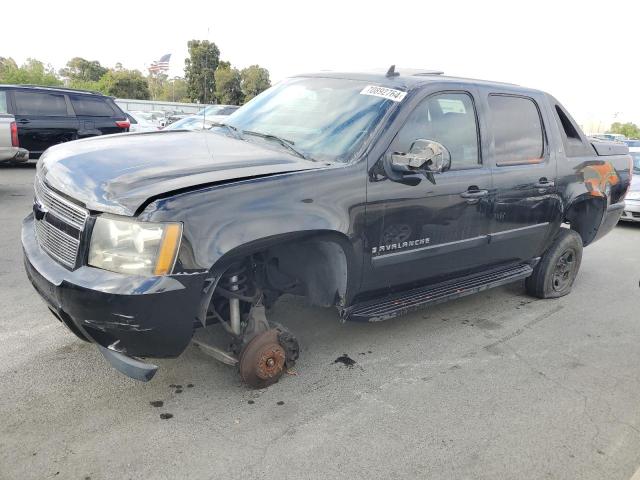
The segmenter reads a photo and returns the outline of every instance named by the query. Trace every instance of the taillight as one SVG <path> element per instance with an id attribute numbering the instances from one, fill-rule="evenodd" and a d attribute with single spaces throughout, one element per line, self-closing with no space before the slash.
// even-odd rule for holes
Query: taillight
<path id="1" fill-rule="evenodd" d="M 120 128 L 126 129 L 130 128 L 130 124 L 129 120 L 120 120 L 115 122 L 116 126 Z"/>
<path id="2" fill-rule="evenodd" d="M 12 147 L 19 147 L 18 131 L 16 122 L 11 122 L 10 127 L 11 141 Z"/>

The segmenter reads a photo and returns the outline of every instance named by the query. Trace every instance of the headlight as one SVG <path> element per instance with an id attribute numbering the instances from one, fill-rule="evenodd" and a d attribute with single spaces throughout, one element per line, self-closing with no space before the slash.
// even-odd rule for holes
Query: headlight
<path id="1" fill-rule="evenodd" d="M 152 223 L 118 219 L 107 216 L 98 216 L 95 222 L 90 243 L 88 264 L 92 266 L 115 272 L 133 275 L 164 275 L 170 273 L 173 268 L 182 236 L 182 223 Z"/>
<path id="2" fill-rule="evenodd" d="M 630 191 L 632 192 L 628 192 L 625 198 L 629 200 L 639 200 L 640 198 L 640 191 Z"/>

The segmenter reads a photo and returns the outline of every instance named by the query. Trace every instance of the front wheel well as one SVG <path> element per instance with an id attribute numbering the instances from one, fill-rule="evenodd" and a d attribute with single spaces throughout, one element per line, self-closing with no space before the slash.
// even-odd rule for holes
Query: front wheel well
<path id="1" fill-rule="evenodd" d="M 264 288 L 279 293 L 290 293 L 305 296 L 312 305 L 323 306 L 344 305 L 347 293 L 349 274 L 349 260 L 343 244 L 326 236 L 272 246 L 263 253 L 264 263 Z"/>
<path id="2" fill-rule="evenodd" d="M 349 296 L 355 291 L 359 277 L 352 244 L 344 234 L 331 231 L 313 231 L 293 236 L 289 234 L 265 239 L 232 250 L 219 259 L 210 271 L 210 276 L 204 287 L 198 319 L 204 324 L 211 303 L 219 300 L 220 294 L 224 294 L 225 277 L 229 276 L 230 269 L 242 266 L 246 269 L 253 292 L 263 294 L 263 303 L 270 305 L 282 294 L 289 293 L 306 297 L 311 304 L 319 306 L 345 306 L 349 300 Z"/>

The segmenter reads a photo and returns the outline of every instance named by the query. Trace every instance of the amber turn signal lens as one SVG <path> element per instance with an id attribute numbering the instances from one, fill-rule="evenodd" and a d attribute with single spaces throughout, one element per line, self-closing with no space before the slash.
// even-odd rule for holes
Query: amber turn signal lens
<path id="1" fill-rule="evenodd" d="M 155 269 L 154 272 L 155 275 L 166 275 L 172 270 L 177 254 L 182 232 L 182 224 L 166 224 L 165 230 L 160 247 Z"/>

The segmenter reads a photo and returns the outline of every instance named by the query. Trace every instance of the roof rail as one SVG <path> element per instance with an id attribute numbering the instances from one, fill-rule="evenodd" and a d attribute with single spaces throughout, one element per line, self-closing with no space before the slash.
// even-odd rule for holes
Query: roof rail
<path id="1" fill-rule="evenodd" d="M 48 86 L 44 85 L 26 84 L 11 84 L 6 86 L 20 87 L 37 88 L 56 90 L 73 92 L 80 93 L 84 93 L 100 95 L 105 96 L 102 92 L 90 90 L 82 89 L 77 89 L 69 87 L 59 86 L 54 86 L 52 85 Z"/>
<path id="2" fill-rule="evenodd" d="M 439 75 L 444 75 L 444 71 L 438 70 L 426 70 L 422 71 L 418 71 L 410 75 L 416 76 L 420 76 Z"/>

